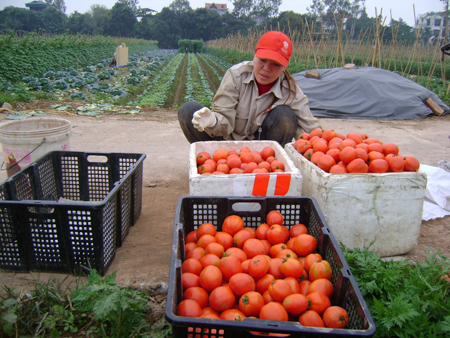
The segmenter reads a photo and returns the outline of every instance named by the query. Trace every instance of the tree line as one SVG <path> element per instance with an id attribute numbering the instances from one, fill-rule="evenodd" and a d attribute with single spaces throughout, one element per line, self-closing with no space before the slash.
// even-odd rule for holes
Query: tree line
<path id="1" fill-rule="evenodd" d="M 331 36 L 341 34 L 344 38 L 357 40 L 360 34 L 371 35 L 377 24 L 377 18 L 372 18 L 367 15 L 363 0 L 314 0 L 305 15 L 289 11 L 279 12 L 280 0 L 233 0 L 233 10 L 222 15 L 215 11 L 204 8 L 192 9 L 188 0 L 175 0 L 167 7 L 158 12 L 148 8 L 140 8 L 137 0 L 118 0 L 110 10 L 106 6 L 94 4 L 86 13 L 73 12 L 69 15 L 65 14 L 66 7 L 63 0 L 45 0 L 48 6 L 41 12 L 11 6 L 5 7 L 0 13 L 0 30 L 5 31 L 12 30 L 16 31 L 48 33 L 53 34 L 79 34 L 137 38 L 158 41 L 159 48 L 178 48 L 179 39 L 187 39 L 208 41 L 225 37 L 231 34 L 244 33 L 255 26 L 264 29 L 275 29 L 287 32 L 296 31 L 300 34 L 306 33 L 319 36 L 325 27 Z M 415 43 L 417 31 L 401 19 L 387 21 L 380 17 L 378 19 L 384 32 L 382 38 L 386 43 L 393 39 L 407 43 Z M 433 33 L 424 29 L 420 34 L 420 41 L 426 43 Z"/>

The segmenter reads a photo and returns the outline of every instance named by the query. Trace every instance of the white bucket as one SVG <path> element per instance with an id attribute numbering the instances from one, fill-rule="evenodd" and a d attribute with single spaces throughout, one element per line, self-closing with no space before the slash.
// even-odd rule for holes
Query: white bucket
<path id="1" fill-rule="evenodd" d="M 2 143 L 3 155 L 1 170 L 6 170 L 9 177 L 35 161 L 49 152 L 59 150 L 70 150 L 71 125 L 69 121 L 63 119 L 53 118 L 33 118 L 31 119 L 8 122 L 0 125 L 0 142 Z"/>

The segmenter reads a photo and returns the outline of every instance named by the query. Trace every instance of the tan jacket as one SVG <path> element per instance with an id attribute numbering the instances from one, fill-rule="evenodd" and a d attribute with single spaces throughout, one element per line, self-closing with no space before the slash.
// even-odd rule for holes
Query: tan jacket
<path id="1" fill-rule="evenodd" d="M 295 97 L 293 91 L 290 92 L 286 78 L 283 72 L 269 92 L 259 96 L 257 86 L 253 72 L 253 61 L 246 61 L 235 65 L 228 69 L 224 76 L 220 86 L 214 97 L 211 110 L 215 115 L 217 119 L 216 125 L 205 130 L 210 136 L 221 136 L 228 140 L 254 140 L 254 134 L 262 124 L 269 111 L 266 111 L 268 107 L 272 105 L 275 96 L 276 98 L 275 105 L 287 105 L 291 107 L 298 116 L 298 125 L 296 131 L 296 139 L 303 132 L 310 132 L 312 129 L 320 127 L 319 121 L 311 113 L 308 100 L 299 87 L 296 81 L 292 80 L 291 87 L 297 86 L 297 93 Z"/>

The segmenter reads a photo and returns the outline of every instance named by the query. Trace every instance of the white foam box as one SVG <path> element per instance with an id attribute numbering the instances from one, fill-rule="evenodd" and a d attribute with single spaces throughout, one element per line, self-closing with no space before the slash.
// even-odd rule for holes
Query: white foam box
<path id="1" fill-rule="evenodd" d="M 396 256 L 410 252 L 416 247 L 419 237 L 427 178 L 425 172 L 405 172 L 376 174 L 372 173 L 357 174 L 353 173 L 339 174 L 331 174 L 324 171 L 308 160 L 293 147 L 293 142 L 285 145 L 285 151 L 299 169 L 303 178 L 302 195 L 313 197 L 317 202 L 333 234 L 337 240 L 349 248 L 366 248 L 377 253 L 381 257 Z"/>
<path id="2" fill-rule="evenodd" d="M 189 160 L 189 187 L 191 196 L 254 196 L 258 197 L 273 196 L 301 196 L 302 186 L 302 176 L 299 169 L 295 166 L 292 160 L 288 157 L 284 148 L 274 141 L 207 141 L 203 142 L 195 142 L 190 145 Z M 229 150 L 234 148 L 238 151 L 245 146 L 249 147 L 251 151 L 261 151 L 264 147 L 269 146 L 274 149 L 276 159 L 280 161 L 284 164 L 284 173 L 257 173 L 213 175 L 202 175 L 198 174 L 196 158 L 200 152 L 205 151 L 209 153 L 212 157 L 215 150 L 222 148 Z"/>

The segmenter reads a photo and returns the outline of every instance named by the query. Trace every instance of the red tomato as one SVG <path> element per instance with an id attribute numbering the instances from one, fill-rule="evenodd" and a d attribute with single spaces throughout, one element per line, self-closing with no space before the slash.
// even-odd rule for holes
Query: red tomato
<path id="1" fill-rule="evenodd" d="M 222 284 L 222 281 L 223 277 L 222 273 L 218 267 L 214 265 L 209 265 L 204 268 L 200 274 L 200 286 L 204 288 L 206 291 L 210 292 L 214 290 L 214 289 Z"/>
<path id="2" fill-rule="evenodd" d="M 329 297 L 331 297 L 333 293 L 334 289 L 334 287 L 330 280 L 329 280 L 325 278 L 321 278 L 314 280 L 311 284 L 309 288 L 308 293 L 315 292 L 320 292 L 324 293 Z"/>
<path id="3" fill-rule="evenodd" d="M 246 241 L 254 237 L 252 233 L 246 229 L 243 229 L 239 231 L 233 236 L 235 246 L 242 249 Z"/>
<path id="4" fill-rule="evenodd" d="M 201 287 L 191 287 L 186 290 L 183 295 L 183 299 L 192 299 L 196 301 L 200 306 L 203 310 L 208 304 L 209 300 L 209 296 L 205 289 Z"/>
<path id="5" fill-rule="evenodd" d="M 288 258 L 284 259 L 280 267 L 280 270 L 282 274 L 286 277 L 290 277 L 299 278 L 303 275 L 303 266 L 301 262 L 296 259 L 290 258 L 291 259 Z"/>
<path id="6" fill-rule="evenodd" d="M 232 236 L 228 233 L 221 231 L 222 232 L 217 232 L 215 236 L 217 243 L 221 244 L 223 247 L 225 251 L 233 246 L 233 236 Z"/>
<path id="7" fill-rule="evenodd" d="M 307 227 L 303 224 L 299 223 L 294 225 L 290 228 L 290 237 L 293 238 L 301 234 L 309 233 L 308 232 Z"/>
<path id="8" fill-rule="evenodd" d="M 250 275 L 245 273 L 236 273 L 230 278 L 229 282 L 229 286 L 235 295 L 239 297 L 245 293 L 252 291 L 255 291 L 256 287 L 256 283 L 254 278 Z"/>
<path id="9" fill-rule="evenodd" d="M 258 317 L 262 307 L 265 305 L 264 300 L 261 294 L 261 293 L 255 291 L 251 291 L 242 295 L 239 300 L 239 309 L 247 316 L 254 316 Z"/>
<path id="10" fill-rule="evenodd" d="M 274 224 L 267 230 L 266 235 L 267 240 L 273 245 L 281 243 L 286 243 L 289 237 L 289 231 L 286 227 L 282 225 Z"/>
<path id="11" fill-rule="evenodd" d="M 313 310 L 320 314 L 322 314 L 327 308 L 331 306 L 331 303 L 329 298 L 324 293 L 320 292 L 312 292 L 308 294 L 307 294 L 306 298 L 308 299 L 309 305 L 309 310 Z"/>
<path id="12" fill-rule="evenodd" d="M 211 291 L 209 299 L 209 303 L 212 309 L 216 311 L 221 312 L 232 308 L 235 302 L 235 297 L 232 291 L 229 287 L 225 286 L 220 286 Z"/>
<path id="13" fill-rule="evenodd" d="M 223 278 L 225 281 L 229 281 L 230 279 L 234 274 L 242 272 L 242 266 L 241 262 L 237 257 L 233 256 L 225 256 L 220 259 L 219 266 L 220 271 L 222 272 Z"/>
<path id="14" fill-rule="evenodd" d="M 241 311 L 237 309 L 227 309 L 220 314 L 220 319 L 227 320 L 237 321 L 241 321 L 245 318 L 246 318 L 245 314 Z"/>
<path id="15" fill-rule="evenodd" d="M 262 240 L 266 239 L 266 233 L 269 228 L 269 225 L 265 223 L 262 223 L 256 230 L 256 238 Z"/>
<path id="16" fill-rule="evenodd" d="M 311 281 L 307 280 L 304 280 L 299 282 L 299 293 L 300 293 L 306 296 L 308 294 L 309 288 L 311 284 Z"/>
<path id="17" fill-rule="evenodd" d="M 233 256 L 237 258 L 238 258 L 241 263 L 247 259 L 249 259 L 248 258 L 245 252 L 241 249 L 237 247 L 230 247 L 225 251 L 224 256 Z"/>
<path id="18" fill-rule="evenodd" d="M 259 239 L 255 238 L 251 238 L 247 240 L 246 240 L 242 248 L 245 253 L 246 253 L 248 259 L 249 258 L 250 259 L 258 255 L 263 255 L 267 253 L 267 249 L 265 244 Z"/>
<path id="19" fill-rule="evenodd" d="M 297 236 L 296 236 L 293 243 L 294 251 L 298 256 L 306 256 L 311 253 L 315 252 L 317 245 L 317 241 L 314 236 L 313 236 L 309 234 L 301 234 Z"/>
<path id="20" fill-rule="evenodd" d="M 281 303 L 275 302 L 271 302 L 266 304 L 261 308 L 260 315 L 260 319 L 272 320 L 283 321 L 288 321 L 289 316 L 287 312 Z"/>
<path id="21" fill-rule="evenodd" d="M 321 278 L 325 278 L 331 280 L 332 274 L 332 270 L 330 265 L 328 261 L 324 260 L 314 262 L 311 266 L 308 272 L 310 281 L 312 282 L 317 279 Z"/>
<path id="22" fill-rule="evenodd" d="M 284 260 L 286 258 L 293 258 L 298 259 L 298 257 L 296 253 L 292 250 L 288 248 L 286 249 L 282 249 L 284 250 L 279 251 L 276 257 L 276 258 L 280 258 Z"/>
<path id="23" fill-rule="evenodd" d="M 268 290 L 271 297 L 276 301 L 281 302 L 289 295 L 293 293 L 292 287 L 290 286 L 289 282 L 286 281 L 282 279 L 277 279 L 269 286 Z"/>
<path id="24" fill-rule="evenodd" d="M 196 286 L 200 286 L 200 280 L 199 276 L 193 273 L 187 272 L 183 273 L 182 272 L 181 278 L 183 289 L 183 290 L 187 290 L 188 288 Z"/>
<path id="25" fill-rule="evenodd" d="M 304 266 L 305 270 L 308 271 L 313 263 L 319 260 L 322 260 L 322 256 L 318 253 L 311 253 L 305 257 Z"/>
<path id="26" fill-rule="evenodd" d="M 270 274 L 267 274 L 262 277 L 256 280 L 256 291 L 260 293 L 261 294 L 268 290 L 269 285 L 274 281 L 275 281 L 275 277 L 274 276 Z"/>
<path id="27" fill-rule="evenodd" d="M 347 311 L 343 308 L 339 306 L 330 306 L 330 307 L 326 309 L 322 316 L 325 326 L 331 328 L 345 328 L 347 325 L 349 320 Z"/>
<path id="28" fill-rule="evenodd" d="M 215 236 L 216 232 L 217 232 L 215 226 L 211 223 L 204 223 L 200 225 L 197 230 L 197 239 L 200 239 L 203 235 L 208 234 L 214 236 Z"/>
<path id="29" fill-rule="evenodd" d="M 192 258 L 188 258 L 190 259 L 186 259 L 182 264 L 182 271 L 183 273 L 188 272 L 193 273 L 197 275 L 199 275 L 202 269 L 203 269 L 202 265 L 199 260 Z"/>
<path id="30" fill-rule="evenodd" d="M 250 261 L 248 268 L 248 274 L 255 278 L 260 278 L 262 277 L 268 272 L 269 268 L 269 262 L 265 256 L 261 255 L 258 255 L 253 257 Z"/>
<path id="31" fill-rule="evenodd" d="M 273 258 L 275 258 L 278 254 L 281 251 L 288 248 L 286 244 L 284 243 L 278 243 L 271 246 L 269 250 L 269 255 Z"/>
<path id="32" fill-rule="evenodd" d="M 269 268 L 268 273 L 274 276 L 276 280 L 277 279 L 283 279 L 284 277 L 284 276 L 281 271 L 281 265 L 283 262 L 283 260 L 279 258 L 273 258 L 269 263 Z"/>
<path id="33" fill-rule="evenodd" d="M 299 319 L 299 323 L 304 326 L 313 327 L 325 327 L 322 319 L 320 315 L 315 311 L 311 310 L 306 311 L 300 315 Z"/>
<path id="34" fill-rule="evenodd" d="M 293 293 L 299 293 L 300 291 L 299 283 L 297 278 L 291 277 L 287 277 L 283 279 L 289 283 L 292 289 Z"/>
<path id="35" fill-rule="evenodd" d="M 273 210 L 269 212 L 266 217 L 266 222 L 269 226 L 269 227 L 275 224 L 282 225 L 284 220 L 283 216 L 280 212 L 276 210 Z"/>
<path id="36" fill-rule="evenodd" d="M 193 230 L 191 231 L 186 235 L 185 242 L 186 243 L 194 242 L 195 244 L 197 241 L 197 230 Z"/>
<path id="37" fill-rule="evenodd" d="M 192 299 L 186 299 L 181 301 L 178 305 L 177 310 L 177 314 L 178 316 L 189 317 L 200 317 L 202 313 L 200 305 L 194 300 Z"/>
<path id="38" fill-rule="evenodd" d="M 308 309 L 308 299 L 304 295 L 297 293 L 289 295 L 283 300 L 282 304 L 283 306 L 289 314 L 295 315 L 299 315 L 304 312 Z"/>
<path id="39" fill-rule="evenodd" d="M 220 261 L 219 257 L 213 254 L 206 254 L 206 255 L 199 259 L 202 266 L 202 268 L 204 268 L 209 265 L 213 265 L 218 266 Z"/>
<path id="40" fill-rule="evenodd" d="M 228 233 L 233 237 L 236 233 L 244 228 L 244 222 L 242 218 L 240 216 L 236 215 L 231 215 L 227 217 L 226 217 L 222 225 L 222 231 Z"/>

